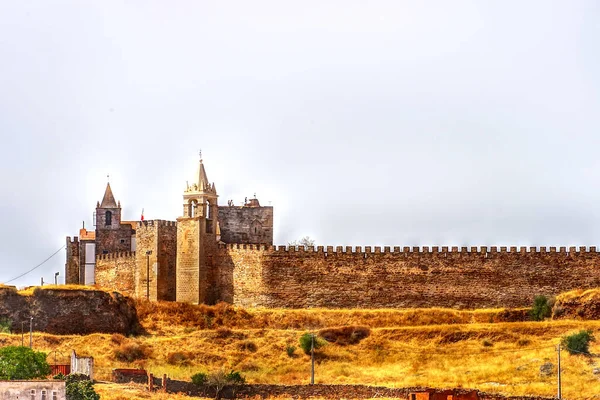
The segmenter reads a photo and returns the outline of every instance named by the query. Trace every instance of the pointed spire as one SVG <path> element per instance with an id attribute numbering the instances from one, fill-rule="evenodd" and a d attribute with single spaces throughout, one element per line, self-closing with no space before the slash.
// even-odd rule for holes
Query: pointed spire
<path id="1" fill-rule="evenodd" d="M 100 205 L 100 208 L 119 208 L 116 202 L 110 186 L 110 183 L 107 183 L 107 185 L 103 199 Z"/>
<path id="2" fill-rule="evenodd" d="M 199 164 L 197 175 L 197 182 L 198 188 L 202 191 L 209 188 L 210 186 L 205 169 L 203 164 L 202 159 L 200 159 Z"/>

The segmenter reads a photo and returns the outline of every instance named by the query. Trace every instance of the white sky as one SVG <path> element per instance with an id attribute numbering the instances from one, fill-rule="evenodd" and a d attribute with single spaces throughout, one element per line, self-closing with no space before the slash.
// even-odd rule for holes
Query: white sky
<path id="1" fill-rule="evenodd" d="M 198 149 L 202 148 L 209 180 L 215 181 L 221 204 L 256 194 L 263 204 L 275 206 L 275 242 L 280 245 L 309 234 L 321 245 L 600 245 L 600 159 L 600 2 L 594 1 L 159 1 L 0 1 L 0 132 L 2 140 L 0 207 L 0 283 L 33 267 L 63 245 L 65 235 L 76 236 L 83 220 L 91 227 L 95 203 L 102 198 L 108 172 L 116 199 L 121 200 L 125 219 L 137 219 L 143 207 L 147 218 L 174 219 L 180 215 L 182 190 L 196 169 Z M 38 270 L 15 282 L 18 286 L 52 280 L 55 270 L 64 278 L 64 250 Z"/>

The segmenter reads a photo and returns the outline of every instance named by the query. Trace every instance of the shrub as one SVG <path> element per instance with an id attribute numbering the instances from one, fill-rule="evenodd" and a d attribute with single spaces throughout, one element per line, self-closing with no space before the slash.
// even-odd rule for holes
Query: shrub
<path id="1" fill-rule="evenodd" d="M 223 370 L 219 370 L 208 375 L 206 383 L 215 389 L 216 398 L 220 398 L 220 394 L 224 387 L 229 386 L 233 386 L 234 398 L 235 396 L 236 386 L 245 384 L 245 379 L 239 372 L 235 371 L 230 371 L 229 373 L 225 373 Z"/>
<path id="2" fill-rule="evenodd" d="M 195 374 L 191 377 L 192 383 L 196 384 L 194 385 L 199 385 L 201 386 L 206 384 L 208 380 L 208 375 L 205 373 L 201 372 Z"/>
<path id="3" fill-rule="evenodd" d="M 342 326 L 344 327 L 330 328 L 323 329 L 319 331 L 319 336 L 323 337 L 327 342 L 336 343 L 340 345 L 346 345 L 359 343 L 363 339 L 370 335 L 370 328 L 363 326 Z"/>
<path id="4" fill-rule="evenodd" d="M 300 337 L 299 342 L 299 347 L 303 350 L 305 354 L 310 355 L 311 353 L 311 348 L 313 344 L 312 338 L 314 334 L 309 333 L 305 333 Z M 323 346 L 324 344 L 323 340 L 322 340 L 315 335 L 314 340 L 314 349 L 317 350 Z"/>
<path id="5" fill-rule="evenodd" d="M 57 380 L 66 380 L 67 377 L 63 374 L 62 373 L 58 373 L 58 374 L 52 377 L 52 379 Z"/>
<path id="6" fill-rule="evenodd" d="M 220 327 L 221 328 L 217 328 L 215 332 L 217 338 L 223 339 L 231 336 L 233 332 L 229 329 L 228 328 Z"/>
<path id="7" fill-rule="evenodd" d="M 551 316 L 552 310 L 552 301 L 548 297 L 541 295 L 535 297 L 533 306 L 530 311 L 530 316 L 533 320 L 537 321 L 541 321 Z"/>
<path id="8" fill-rule="evenodd" d="M 571 354 L 589 354 L 589 343 L 595 341 L 595 339 L 591 330 L 581 330 L 580 332 L 576 333 L 563 337 L 561 341 L 561 345 Z"/>
<path id="9" fill-rule="evenodd" d="M 46 378 L 51 372 L 50 367 L 46 360 L 46 353 L 33 351 L 31 348 L 19 346 L 7 346 L 0 349 L 0 379 L 7 380 L 26 380 L 38 378 Z"/>
<path id="10" fill-rule="evenodd" d="M 243 341 L 239 343 L 238 344 L 238 349 L 243 351 L 256 352 L 257 350 L 257 346 L 254 342 L 250 341 Z"/>
<path id="11" fill-rule="evenodd" d="M 123 343 L 115 351 L 114 355 L 117 360 L 125 362 L 132 362 L 138 360 L 143 360 L 149 358 L 150 352 L 147 346 L 136 343 Z"/>
<path id="12" fill-rule="evenodd" d="M 169 353 L 167 357 L 167 363 L 173 365 L 188 365 L 190 360 L 193 356 L 191 353 L 187 352 L 172 352 L 174 353 Z"/>
<path id="13" fill-rule="evenodd" d="M 67 400 L 100 400 L 100 396 L 96 393 L 90 380 L 86 380 L 72 381 L 70 383 L 67 378 L 66 389 L 66 396 Z"/>
<path id="14" fill-rule="evenodd" d="M 1 319 L 0 317 L 0 333 L 11 333 L 12 327 L 12 321 L 10 318 L 6 317 L 2 317 Z"/>
<path id="15" fill-rule="evenodd" d="M 286 352 L 288 356 L 289 357 L 293 357 L 296 349 L 296 347 L 291 345 L 287 345 L 286 348 Z"/>
<path id="16" fill-rule="evenodd" d="M 113 344 L 120 345 L 124 342 L 126 341 L 126 340 L 125 336 L 119 333 L 115 333 L 111 335 L 110 340 Z"/>

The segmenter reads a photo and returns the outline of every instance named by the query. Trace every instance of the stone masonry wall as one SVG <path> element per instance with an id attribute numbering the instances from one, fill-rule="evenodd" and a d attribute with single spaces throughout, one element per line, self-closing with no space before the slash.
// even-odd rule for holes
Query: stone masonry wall
<path id="1" fill-rule="evenodd" d="M 200 271 L 199 266 L 203 250 L 200 244 L 200 233 L 204 227 L 202 223 L 202 217 L 186 218 L 182 217 L 177 219 L 177 243 L 178 247 L 176 261 L 177 270 L 176 283 L 176 300 L 183 302 L 200 303 Z M 205 276 L 203 282 L 207 281 Z"/>
<path id="2" fill-rule="evenodd" d="M 136 283 L 136 296 L 145 298 L 149 294 L 150 300 L 167 300 L 174 301 L 176 297 L 176 273 L 177 231 L 176 222 L 160 220 L 139 221 L 136 230 L 136 262 L 137 266 Z"/>
<path id="3" fill-rule="evenodd" d="M 80 242 L 76 236 L 72 241 L 70 237 L 66 237 L 66 253 L 65 276 L 65 284 L 79 284 L 80 264 Z"/>
<path id="4" fill-rule="evenodd" d="M 273 207 L 253 207 L 219 206 L 219 223 L 221 234 L 221 240 L 226 243 L 249 244 L 267 244 L 271 245 L 273 242 Z"/>
<path id="5" fill-rule="evenodd" d="M 521 307 L 531 305 L 534 296 L 539 294 L 552 295 L 577 288 L 600 287 L 600 255 L 595 248 L 507 248 L 422 248 L 364 248 L 320 247 L 297 251 L 293 248 L 249 245 L 221 245 L 219 251 L 219 282 L 221 299 L 242 306 L 286 307 L 291 308 L 324 307 L 334 308 L 429 307 L 479 308 L 484 307 Z"/>
<path id="6" fill-rule="evenodd" d="M 123 294 L 129 296 L 135 295 L 135 282 L 136 256 L 136 252 L 121 252 L 119 253 L 103 254 L 96 256 L 95 277 L 95 283 L 101 287 L 117 290 Z"/>

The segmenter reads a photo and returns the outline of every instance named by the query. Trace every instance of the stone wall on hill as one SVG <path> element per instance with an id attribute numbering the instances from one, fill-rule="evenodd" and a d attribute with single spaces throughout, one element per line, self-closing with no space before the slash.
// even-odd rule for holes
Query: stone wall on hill
<path id="1" fill-rule="evenodd" d="M 522 248 L 510 247 L 434 248 L 366 247 L 335 247 L 299 248 L 282 246 L 246 245 L 221 245 L 219 249 L 219 299 L 241 306 L 297 308 L 323 307 L 334 308 L 449 307 L 469 309 L 496 307 L 526 307 L 531 305 L 535 295 L 553 295 L 574 289 L 600 287 L 600 255 L 595 248 Z"/>

